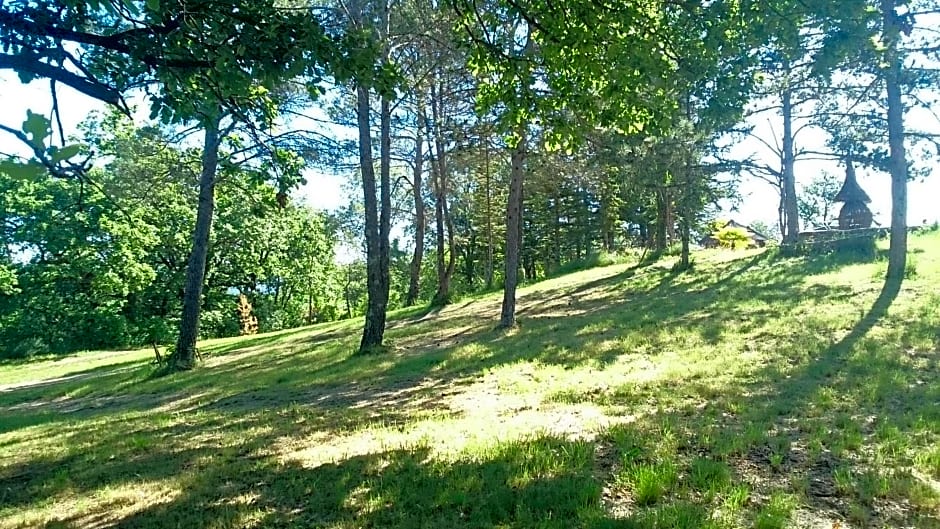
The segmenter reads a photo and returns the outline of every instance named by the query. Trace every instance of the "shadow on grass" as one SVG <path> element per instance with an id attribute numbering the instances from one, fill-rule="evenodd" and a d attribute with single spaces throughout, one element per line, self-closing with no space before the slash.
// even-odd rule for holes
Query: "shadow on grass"
<path id="1" fill-rule="evenodd" d="M 681 346 L 665 330 L 680 327 L 705 344 L 717 343 L 725 332 L 751 332 L 813 300 L 822 303 L 845 300 L 859 294 L 840 285 L 806 284 L 805 275 L 838 269 L 825 257 L 799 260 L 762 255 L 679 276 L 664 270 L 630 270 L 575 287 L 539 291 L 522 298 L 523 324 L 516 333 L 497 332 L 478 316 L 446 313 L 395 331 L 398 339 L 421 335 L 413 350 L 385 357 L 352 357 L 356 337 L 330 328 L 239 342 L 239 349 L 264 348 L 273 350 L 156 383 L 120 373 L 93 383 L 127 389 L 129 399 L 58 416 L 27 411 L 9 430 L 30 426 L 30 417 L 84 422 L 61 438 L 65 452 L 33 458 L 0 470 L 0 504 L 12 509 L 43 502 L 68 492 L 87 494 L 108 487 L 179 479 L 179 495 L 152 499 L 152 504 L 130 514 L 110 514 L 104 501 L 75 518 L 59 520 L 48 527 L 84 527 L 98 517 L 123 527 L 209 526 L 380 527 L 701 527 L 709 520 L 697 496 L 665 498 L 652 523 L 647 510 L 618 521 L 608 516 L 602 503 L 603 484 L 631 447 L 622 447 L 598 478 L 598 450 L 616 440 L 574 441 L 542 436 L 504 444 L 448 462 L 430 458 L 424 445 L 357 456 L 310 468 L 269 455 L 278 441 L 321 433 L 341 432 L 373 421 L 403 425 L 427 413 L 450 414 L 445 401 L 455 385 L 468 383 L 486 369 L 526 360 L 571 367 L 609 363 L 632 348 L 631 337 L 642 336 L 651 350 Z M 651 434 L 650 446 L 664 443 L 668 435 L 679 436 L 677 462 L 702 456 L 729 462 L 738 481 L 748 481 L 754 472 L 783 489 L 790 478 L 806 479 L 809 505 L 851 517 L 853 501 L 890 526 L 911 521 L 886 517 L 862 491 L 836 495 L 833 471 L 857 459 L 851 433 L 883 443 L 915 434 L 919 423 L 940 424 L 940 382 L 936 373 L 919 373 L 916 365 L 887 350 L 895 338 L 870 337 L 872 329 L 883 323 L 899 290 L 885 287 L 871 308 L 840 339 L 828 339 L 833 330 L 806 325 L 766 339 L 786 340 L 772 363 L 755 366 L 748 379 L 720 389 L 703 380 L 690 380 L 654 396 L 662 401 L 634 426 Z M 632 384 L 605 394 L 603 404 L 638 409 L 652 396 Z M 171 413 L 191 414 L 192 420 L 161 426 L 162 413 L 145 414 L 167 403 Z M 114 424 L 106 417 L 124 412 L 145 413 Z M 598 352 L 600 342 L 625 340 L 623 347 Z M 668 525 L 670 508 L 691 525 Z M 85 391 L 87 382 L 62 384 L 70 393 Z M 571 402 L 597 400 L 594 394 L 574 395 Z M 928 514 L 915 521 L 922 528 L 936 520 Z M 902 335 L 927 329 L 910 326 L 896 329 Z M 480 354 L 463 354 L 467 344 L 484 349 Z M 464 328 L 436 339 L 443 329 Z M 49 398 L 47 387 L 32 398 Z M 221 355 L 238 351 L 223 347 Z"/>
<path id="2" fill-rule="evenodd" d="M 326 527 L 491 527 L 516 525 L 560 528 L 597 523 L 604 518 L 600 505 L 601 485 L 593 478 L 594 448 L 590 443 L 545 436 L 495 445 L 476 455 L 450 462 L 431 459 L 427 448 L 421 445 L 357 456 L 308 468 L 296 461 L 281 462 L 263 454 L 274 437 L 285 431 L 245 438 L 242 444 L 224 449 L 174 449 L 172 445 L 150 447 L 145 455 L 119 454 L 120 459 L 92 470 L 84 459 L 49 461 L 17 469 L 18 487 L 10 487 L 9 476 L 0 485 L 5 506 L 26 505 L 66 490 L 85 491 L 175 477 L 180 480 L 181 492 L 176 496 L 152 498 L 152 504 L 125 516 L 109 512 L 112 506 L 105 502 L 74 517 L 53 521 L 45 527 L 87 527 L 90 520 L 103 519 L 113 527 Z"/>
<path id="3" fill-rule="evenodd" d="M 158 381 L 145 380 L 147 365 L 126 373 L 105 373 L 92 380 L 66 381 L 51 387 L 17 391 L 0 396 L 0 405 L 19 406 L 52 421 L 50 414 L 60 413 L 62 420 L 93 418 L 107 413 L 137 412 L 171 404 L 195 386 L 205 393 L 199 408 L 210 411 L 243 412 L 296 403 L 323 409 L 325 414 L 355 406 L 364 416 L 407 416 L 408 402 L 421 402 L 420 411 L 443 405 L 441 397 L 448 386 L 466 384 L 486 369 L 527 360 L 573 367 L 594 362 L 604 365 L 629 352 L 629 344 L 597 354 L 597 344 L 642 335 L 652 351 L 682 344 L 671 343 L 670 328 L 679 325 L 710 343 L 717 343 L 725 332 L 745 332 L 811 298 L 852 294 L 835 286 L 803 286 L 804 270 L 830 266 L 824 257 L 807 260 L 776 260 L 771 254 L 759 254 L 743 262 L 731 262 L 700 273 L 677 275 L 665 269 L 638 266 L 580 285 L 529 293 L 520 300 L 520 329 L 512 334 L 494 330 L 492 320 L 463 312 L 426 317 L 433 309 L 418 308 L 396 315 L 407 323 L 389 330 L 391 340 L 412 340 L 398 354 L 383 356 L 355 356 L 355 336 L 345 323 L 302 329 L 207 347 L 208 357 L 222 363 Z M 746 322 L 737 311 L 740 304 L 757 301 L 774 310 L 748 310 Z M 481 354 L 458 354 L 468 343 L 484 349 Z M 226 356 L 243 352 L 253 353 L 235 361 L 225 361 Z M 115 388 L 120 392 L 96 397 L 99 388 Z M 748 276 L 760 266 L 761 282 Z M 10 423 L 9 431 L 31 422 Z"/>
<path id="4" fill-rule="evenodd" d="M 308 467 L 297 461 L 278 462 L 268 457 L 255 457 L 256 443 L 249 443 L 232 457 L 222 457 L 184 477 L 180 495 L 157 499 L 151 505 L 116 520 L 108 514 L 109 504 L 77 516 L 57 520 L 45 527 L 68 528 L 86 527 L 91 520 L 102 520 L 117 528 L 186 527 L 329 527 L 342 528 L 377 527 L 400 528 L 427 527 L 516 527 L 610 529 L 693 527 L 710 527 L 709 511 L 691 502 L 665 505 L 625 518 L 612 516 L 605 510 L 603 484 L 595 475 L 597 458 L 596 443 L 541 435 L 524 440 L 502 443 L 450 462 L 433 458 L 428 448 L 420 445 L 349 457 L 337 462 Z"/>
<path id="5" fill-rule="evenodd" d="M 889 526 L 940 527 L 940 492 L 910 469 L 920 453 L 929 449 L 940 434 L 940 381 L 936 353 L 899 350 L 897 346 L 928 327 L 903 327 L 903 318 L 889 312 L 900 291 L 900 282 L 886 283 L 872 305 L 841 338 L 829 343 L 815 335 L 815 329 L 793 329 L 794 343 L 817 343 L 816 348 L 786 359 L 796 348 L 782 352 L 780 360 L 757 368 L 748 381 L 738 386 L 716 387 L 703 381 L 663 390 L 655 412 L 636 424 L 648 434 L 668 430 L 678 437 L 678 460 L 706 457 L 731 464 L 736 480 L 773 491 L 798 491 L 801 503 L 824 520 L 849 521 L 853 526 L 874 527 Z M 610 406 L 634 406 L 635 386 L 615 389 L 601 401 Z M 577 395 L 566 395 L 567 402 L 581 402 Z M 597 400 L 592 395 L 581 395 L 582 401 Z"/>

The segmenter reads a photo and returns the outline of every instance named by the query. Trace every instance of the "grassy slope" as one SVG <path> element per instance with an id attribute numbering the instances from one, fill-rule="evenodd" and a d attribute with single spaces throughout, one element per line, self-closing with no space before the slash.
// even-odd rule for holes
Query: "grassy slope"
<path id="1" fill-rule="evenodd" d="M 766 254 L 703 254 L 694 273 L 671 275 L 667 263 L 646 268 L 608 267 L 569 275 L 523 289 L 520 301 L 521 328 L 506 334 L 492 329 L 499 308 L 497 294 L 462 302 L 433 314 L 400 313 L 390 321 L 395 354 L 353 358 L 360 320 L 202 345 L 207 361 L 197 371 L 163 379 L 151 378 L 150 351 L 93 354 L 24 365 L 0 364 L 0 527 L 124 527 L 716 527 L 940 527 L 940 233 L 913 239 L 916 272 L 884 316 L 874 307 L 884 263 L 849 265 L 826 259 L 778 259 Z"/>

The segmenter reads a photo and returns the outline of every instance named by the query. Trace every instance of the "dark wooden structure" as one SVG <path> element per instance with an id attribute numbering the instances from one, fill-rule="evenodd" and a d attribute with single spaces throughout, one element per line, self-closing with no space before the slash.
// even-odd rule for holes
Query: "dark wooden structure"
<path id="1" fill-rule="evenodd" d="M 871 200 L 865 191 L 858 184 L 853 164 L 851 159 L 846 159 L 846 179 L 841 189 L 834 199 L 835 202 L 842 202 L 843 206 L 840 212 L 838 220 L 840 230 L 865 229 L 872 227 L 873 216 L 867 205 Z"/>

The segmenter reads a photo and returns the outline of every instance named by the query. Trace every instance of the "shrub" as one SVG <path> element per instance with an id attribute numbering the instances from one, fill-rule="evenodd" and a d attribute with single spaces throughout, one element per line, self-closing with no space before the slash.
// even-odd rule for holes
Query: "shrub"
<path id="1" fill-rule="evenodd" d="M 738 227 L 725 227 L 716 232 L 714 236 L 722 247 L 733 249 L 740 249 L 747 248 L 750 241 L 750 237 L 748 233 L 745 229 Z"/>

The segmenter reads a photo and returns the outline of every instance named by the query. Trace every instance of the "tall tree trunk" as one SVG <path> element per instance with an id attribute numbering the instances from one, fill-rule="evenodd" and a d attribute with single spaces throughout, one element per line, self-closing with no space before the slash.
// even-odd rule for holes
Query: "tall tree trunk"
<path id="1" fill-rule="evenodd" d="M 687 270 L 691 267 L 690 248 L 692 216 L 691 196 L 694 191 L 694 185 L 692 171 L 690 161 L 686 160 L 685 167 L 686 179 L 684 188 L 681 192 L 679 218 L 679 223 L 681 246 L 679 269 L 683 270 Z"/>
<path id="2" fill-rule="evenodd" d="M 663 248 L 665 249 L 671 243 L 676 240 L 676 222 L 675 201 L 671 189 L 667 187 L 668 188 L 664 188 L 664 211 L 666 235 Z"/>
<path id="3" fill-rule="evenodd" d="M 383 94 L 380 105 L 380 161 L 379 204 L 376 199 L 376 186 L 372 148 L 370 91 L 368 87 L 357 86 L 357 116 L 359 132 L 359 147 L 364 196 L 367 261 L 367 309 L 363 334 L 359 349 L 360 354 L 371 352 L 383 346 L 390 281 L 390 243 L 389 239 L 391 207 L 390 190 L 390 130 L 391 114 L 389 97 Z M 383 59 L 387 61 L 389 56 L 389 6 L 387 0 L 383 5 L 381 34 L 383 50 Z"/>
<path id="4" fill-rule="evenodd" d="M 436 254 L 437 289 L 433 299 L 433 305 L 440 305 L 446 304 L 449 290 L 449 278 L 446 272 L 445 255 L 446 257 L 444 210 L 444 203 L 446 199 L 442 187 L 441 177 L 439 173 L 440 168 L 435 159 L 435 163 L 433 171 L 435 183 L 435 216 Z"/>
<path id="5" fill-rule="evenodd" d="M 795 179 L 795 166 L 794 143 L 792 119 L 792 90 L 787 86 L 782 93 L 783 133 L 782 145 L 783 207 L 783 213 L 786 222 L 783 243 L 796 243 L 800 229 Z M 789 61 L 783 65 L 789 73 Z"/>
<path id="6" fill-rule="evenodd" d="M 901 58 L 898 50 L 900 37 L 900 21 L 896 13 L 895 0 L 882 0 L 881 5 L 884 26 L 885 44 L 887 48 L 885 60 L 887 66 L 885 74 L 887 97 L 887 111 L 890 157 L 889 161 L 892 193 L 891 228 L 887 278 L 888 285 L 899 287 L 905 275 L 907 247 L 907 162 L 904 142 L 903 105 L 901 89 Z"/>
<path id="7" fill-rule="evenodd" d="M 171 368 L 178 370 L 186 370 L 194 368 L 203 288 L 214 207 L 214 191 L 218 165 L 220 138 L 220 117 L 212 117 L 205 125 L 204 143 L 201 164 L 200 187 L 196 223 L 193 234 L 193 245 L 187 268 L 181 322 L 176 348 L 170 360 Z"/>
<path id="8" fill-rule="evenodd" d="M 413 184 L 413 195 L 415 210 L 415 246 L 410 268 L 410 280 L 405 306 L 412 306 L 416 304 L 420 293 L 420 277 L 423 258 L 426 221 L 425 206 L 423 193 L 424 129 L 424 114 L 423 101 L 418 101 L 418 107 L 419 123 L 416 133 Z"/>
<path id="9" fill-rule="evenodd" d="M 391 102 L 388 96 L 382 96 L 381 102 L 380 149 L 380 239 L 379 243 L 380 251 L 380 256 L 382 319 L 383 331 L 385 322 L 390 288 L 390 256 L 391 202 L 391 179 L 390 175 L 391 159 Z M 386 19 L 388 7 L 386 3 Z"/>
<path id="10" fill-rule="evenodd" d="M 431 93 L 432 120 L 434 127 L 433 133 L 435 152 L 434 160 L 436 177 L 436 224 L 438 253 L 437 258 L 438 286 L 434 299 L 434 305 L 444 305 L 450 302 L 450 285 L 456 265 L 456 254 L 453 223 L 451 218 L 447 201 L 448 189 L 448 170 L 443 138 L 443 85 L 432 84 Z M 445 264 L 445 254 L 448 258 Z"/>
<path id="11" fill-rule="evenodd" d="M 500 328 L 512 328 L 515 324 L 516 292 L 520 262 L 521 239 L 522 234 L 523 192 L 523 182 L 525 174 L 526 146 L 526 132 L 523 125 L 518 132 L 518 143 L 512 152 L 511 161 L 510 186 L 507 204 L 507 211 L 504 283 L 504 294 L 501 311 Z"/>
<path id="12" fill-rule="evenodd" d="M 363 187 L 367 280 L 367 308 L 362 339 L 359 348 L 360 352 L 366 352 L 383 345 L 385 312 L 382 297 L 382 279 L 379 217 L 371 130 L 371 110 L 369 88 L 360 85 L 357 89 L 357 114 L 359 134 L 359 147 L 360 167 Z"/>
<path id="13" fill-rule="evenodd" d="M 689 269 L 691 264 L 690 253 L 690 241 L 691 237 L 690 222 L 688 216 L 688 210 L 682 213 L 682 219 L 680 220 L 681 240 L 681 250 L 680 267 L 683 271 Z"/>

